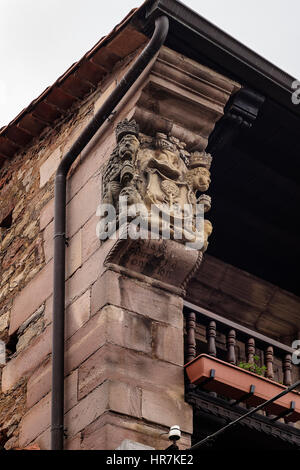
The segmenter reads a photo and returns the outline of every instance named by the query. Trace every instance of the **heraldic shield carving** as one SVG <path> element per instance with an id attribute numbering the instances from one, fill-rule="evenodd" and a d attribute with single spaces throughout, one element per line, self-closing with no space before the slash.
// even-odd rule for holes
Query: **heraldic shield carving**
<path id="1" fill-rule="evenodd" d="M 197 250 L 205 251 L 208 244 L 208 238 L 212 231 L 212 226 L 208 219 L 204 219 L 203 214 L 209 210 L 211 204 L 210 197 L 205 194 L 210 184 L 210 169 L 212 158 L 209 153 L 196 151 L 190 152 L 186 149 L 186 144 L 175 137 L 159 132 L 154 136 L 148 136 L 139 132 L 139 126 L 134 120 L 130 121 L 126 119 L 116 125 L 116 137 L 117 145 L 104 169 L 102 181 L 102 198 L 101 205 L 105 210 L 99 214 L 101 218 L 98 230 L 98 235 L 101 240 L 105 240 L 123 226 L 135 220 L 139 230 L 153 234 L 153 239 L 168 238 L 183 243 L 194 243 Z"/>

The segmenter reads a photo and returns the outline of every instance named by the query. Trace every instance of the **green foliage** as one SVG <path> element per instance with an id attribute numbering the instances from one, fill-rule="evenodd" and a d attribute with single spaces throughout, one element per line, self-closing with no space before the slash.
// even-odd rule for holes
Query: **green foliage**
<path id="1" fill-rule="evenodd" d="M 264 374 L 266 370 L 266 366 L 260 366 L 258 365 L 259 357 L 255 355 L 253 358 L 254 362 L 253 363 L 245 362 L 240 362 L 238 365 L 238 367 L 249 371 L 261 376 L 264 375 Z"/>

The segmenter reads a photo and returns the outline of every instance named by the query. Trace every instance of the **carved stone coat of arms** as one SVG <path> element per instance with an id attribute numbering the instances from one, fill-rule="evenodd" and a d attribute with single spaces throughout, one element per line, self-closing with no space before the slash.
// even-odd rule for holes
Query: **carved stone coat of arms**
<path id="1" fill-rule="evenodd" d="M 139 133 L 139 128 L 137 122 L 125 120 L 117 124 L 116 131 L 117 144 L 103 172 L 102 187 L 102 204 L 114 207 L 116 220 L 114 230 L 119 229 L 124 222 L 124 210 L 126 209 L 127 222 L 138 216 L 144 223 L 144 227 L 150 232 L 155 232 L 159 238 L 163 238 L 167 232 L 169 238 L 182 243 L 202 241 L 198 246 L 201 251 L 205 251 L 208 243 L 207 239 L 212 230 L 211 222 L 199 216 L 210 209 L 210 197 L 204 193 L 208 189 L 210 182 L 210 167 L 212 158 L 207 152 L 188 152 L 185 143 L 174 137 L 158 132 L 153 136 L 149 136 Z M 102 217 L 98 235 L 102 240 L 106 239 L 109 232 L 107 218 Z"/>

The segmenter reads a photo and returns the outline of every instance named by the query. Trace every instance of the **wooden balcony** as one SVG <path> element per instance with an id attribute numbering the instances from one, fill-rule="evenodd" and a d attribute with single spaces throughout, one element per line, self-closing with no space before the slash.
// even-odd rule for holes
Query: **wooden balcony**
<path id="1" fill-rule="evenodd" d="M 219 416 L 234 419 L 248 410 L 245 409 L 256 406 L 271 398 L 299 379 L 299 367 L 292 365 L 293 348 L 275 340 L 188 302 L 184 302 L 184 313 L 186 322 L 185 363 L 187 380 L 186 391 L 186 398 L 192 405 L 212 413 L 218 411 Z M 286 440 L 300 446 L 300 431 L 298 427 L 300 420 L 300 392 L 289 392 L 282 400 L 278 400 L 262 412 L 253 415 L 249 422 L 254 429 L 264 429 L 270 434 L 285 436 Z"/>

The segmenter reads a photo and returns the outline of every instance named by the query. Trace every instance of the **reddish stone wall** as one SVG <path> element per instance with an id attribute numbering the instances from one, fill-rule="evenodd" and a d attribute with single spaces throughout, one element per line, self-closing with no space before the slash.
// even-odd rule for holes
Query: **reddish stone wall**
<path id="1" fill-rule="evenodd" d="M 96 236 L 96 209 L 100 202 L 101 170 L 115 146 L 114 126 L 120 119 L 141 112 L 143 101 L 134 109 L 141 92 L 136 84 L 135 91 L 131 93 L 130 99 L 94 138 L 73 165 L 67 188 L 67 233 L 69 245 L 66 249 L 66 354 L 65 403 L 66 449 L 114 449 L 125 439 L 131 439 L 161 450 L 169 446 L 166 434 L 170 426 L 179 424 L 183 432 L 181 447 L 189 447 L 192 430 L 192 410 L 184 399 L 182 298 L 161 288 L 116 273 L 104 267 L 103 262 L 111 246 L 109 240 L 101 245 Z M 1 197 L 5 202 L 1 208 L 1 220 L 7 220 L 12 213 L 12 226 L 1 229 L 0 339 L 4 340 L 11 351 L 6 364 L 2 368 L 0 406 L 0 438 L 6 448 L 21 447 L 37 442 L 41 449 L 50 449 L 51 360 L 53 248 L 53 184 L 55 171 L 60 161 L 82 130 L 110 93 L 129 62 L 130 57 L 85 102 L 62 122 L 46 134 L 27 151 L 19 155 L 0 171 Z M 230 83 L 223 105 L 235 87 Z M 219 106 L 217 115 L 221 115 L 223 107 Z M 213 80 L 218 79 L 217 74 L 212 73 Z M 198 79 L 202 84 L 201 72 Z"/>
<path id="2" fill-rule="evenodd" d="M 188 447 L 192 430 L 192 410 L 184 401 L 182 298 L 104 269 L 103 262 L 108 250 L 108 242 L 101 246 L 96 236 L 96 210 L 100 200 L 101 169 L 116 144 L 112 122 L 96 136 L 73 166 L 68 182 L 67 193 L 67 233 L 68 239 L 66 273 L 66 338 L 65 421 L 67 438 L 65 449 L 115 449 L 126 437 L 157 448 L 166 448 L 168 444 L 166 433 L 171 425 L 180 423 L 183 433 L 182 446 Z M 2 221 L 12 211 L 12 226 L 1 229 L 0 339 L 4 340 L 11 351 L 1 372 L 0 421 L 1 442 L 6 448 L 23 447 L 31 443 L 38 443 L 41 449 L 50 449 L 51 360 L 53 249 L 53 184 L 55 171 L 60 161 L 84 127 L 116 84 L 116 79 L 122 72 L 122 67 L 103 84 L 104 92 L 98 91 L 61 123 L 26 152 L 17 156 L 0 173 L 2 182 L 1 197 L 7 202 L 1 209 Z M 115 120 L 119 120 L 129 113 L 134 101 L 131 96 L 131 101 Z"/>
<path id="3" fill-rule="evenodd" d="M 24 417 L 24 413 L 36 404 L 32 413 L 49 399 L 50 375 L 44 372 L 50 370 L 51 346 L 53 251 L 53 216 L 54 174 L 61 159 L 107 96 L 107 89 L 111 90 L 126 63 L 102 84 L 97 91 L 54 128 L 48 131 L 27 151 L 19 154 L 0 170 L 0 197 L 1 201 L 0 216 L 1 230 L 0 271 L 0 339 L 7 344 L 7 364 L 0 367 L 2 392 L 0 396 L 0 441 L 7 448 L 15 447 L 36 438 L 45 428 L 39 429 L 40 417 L 36 421 L 37 430 L 25 435 L 23 430 L 29 421 L 30 413 Z M 67 255 L 67 338 L 71 338 L 78 329 L 89 320 L 90 312 L 90 285 L 96 280 L 101 256 L 95 230 L 96 222 L 95 216 L 100 194 L 100 169 L 114 146 L 113 136 L 100 136 L 100 145 L 96 147 L 90 146 L 86 152 L 81 154 L 72 169 L 68 183 L 68 229 L 69 245 Z M 76 382 L 76 371 L 66 379 L 67 387 Z M 72 392 L 69 409 L 77 402 L 77 394 Z"/>

